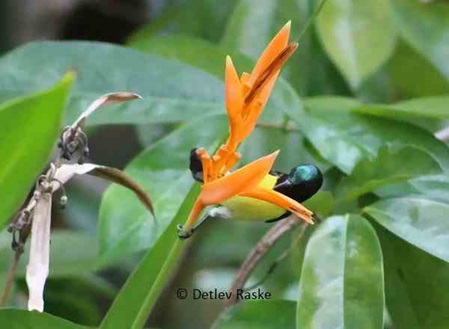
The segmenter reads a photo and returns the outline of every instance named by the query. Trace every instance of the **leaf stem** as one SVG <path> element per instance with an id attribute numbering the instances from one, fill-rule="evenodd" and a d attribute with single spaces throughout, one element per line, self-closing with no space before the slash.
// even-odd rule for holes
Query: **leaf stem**
<path id="1" fill-rule="evenodd" d="M 155 280 L 150 292 L 146 297 L 140 309 L 132 326 L 132 329 L 139 329 L 143 328 L 147 319 L 157 300 L 164 288 L 167 281 L 170 277 L 177 263 L 177 261 L 184 248 L 186 244 L 186 240 L 179 239 L 179 237 L 173 245 L 167 258 L 162 266 L 161 270 Z"/>

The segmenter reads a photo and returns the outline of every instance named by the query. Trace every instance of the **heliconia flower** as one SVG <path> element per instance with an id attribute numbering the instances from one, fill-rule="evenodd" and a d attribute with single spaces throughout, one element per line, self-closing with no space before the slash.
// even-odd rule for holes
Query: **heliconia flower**
<path id="1" fill-rule="evenodd" d="M 203 184 L 199 195 L 185 224 L 180 231 L 179 237 L 188 237 L 195 226 L 202 211 L 206 206 L 221 204 L 236 196 L 251 198 L 268 202 L 294 214 L 308 223 L 312 223 L 312 212 L 293 199 L 270 188 L 266 188 L 262 183 L 272 168 L 277 155 L 278 151 L 257 160 L 233 172 L 229 170 L 237 163 L 241 156 L 237 151 L 238 147 L 253 131 L 273 88 L 282 66 L 297 48 L 297 43 L 289 43 L 290 25 L 289 21 L 278 33 L 269 44 L 260 57 L 251 73 L 244 73 L 239 77 L 230 57 L 226 57 L 225 82 L 225 103 L 229 121 L 229 136 L 227 140 L 212 157 L 202 147 L 194 151 L 201 164 Z"/>

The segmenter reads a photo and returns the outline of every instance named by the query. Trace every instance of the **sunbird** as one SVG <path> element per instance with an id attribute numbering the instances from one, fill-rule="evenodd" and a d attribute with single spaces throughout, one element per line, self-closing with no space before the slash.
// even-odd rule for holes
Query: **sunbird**
<path id="1" fill-rule="evenodd" d="M 198 219 L 205 207 L 215 205 L 203 219 L 210 217 L 220 217 L 244 220 L 276 221 L 285 217 L 291 213 L 309 223 L 313 223 L 312 212 L 299 203 L 311 198 L 320 188 L 323 182 L 323 175 L 315 165 L 307 164 L 294 167 L 288 174 L 272 170 L 278 151 L 258 159 L 237 170 L 230 172 L 231 168 L 240 160 L 241 156 L 237 151 L 238 147 L 253 131 L 272 90 L 283 65 L 298 47 L 297 43 L 289 43 L 290 23 L 289 21 L 271 41 L 260 57 L 251 73 L 244 72 L 239 78 L 229 55 L 226 59 L 225 76 L 225 102 L 229 123 L 229 136 L 225 144 L 221 145 L 214 155 L 210 156 L 204 148 L 194 148 L 190 155 L 190 170 L 194 179 L 202 183 L 201 190 L 184 225 L 178 227 L 179 238 L 188 238 L 202 221 Z"/>

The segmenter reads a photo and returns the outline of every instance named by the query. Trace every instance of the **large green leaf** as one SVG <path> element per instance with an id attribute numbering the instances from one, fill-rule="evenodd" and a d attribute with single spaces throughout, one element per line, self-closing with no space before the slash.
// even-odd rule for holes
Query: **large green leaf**
<path id="1" fill-rule="evenodd" d="M 449 212 L 449 204 L 417 197 L 405 197 L 383 200 L 379 201 L 365 208 L 364 212 L 394 234 L 421 249 L 445 261 L 449 261 L 449 223 L 446 216 Z"/>
<path id="2" fill-rule="evenodd" d="M 152 248 L 147 253 L 142 261 L 124 285 L 103 320 L 100 326 L 101 329 L 109 328 L 113 329 L 118 328 L 135 328 L 137 318 L 143 311 L 143 305 L 150 294 L 157 295 L 154 291 L 162 287 L 155 284 L 158 279 L 162 275 L 163 267 L 174 245 L 182 243 L 177 236 L 176 232 L 178 224 L 184 223 L 199 192 L 199 185 L 194 185 L 182 203 L 175 217 L 171 222 Z M 165 277 L 160 280 L 168 280 Z M 174 296 L 175 292 L 171 295 Z"/>
<path id="3" fill-rule="evenodd" d="M 294 328 L 295 324 L 295 313 L 296 303 L 284 300 L 261 301 L 246 301 L 238 304 L 225 312 L 217 321 L 212 328 L 217 329 L 257 329 Z"/>
<path id="4" fill-rule="evenodd" d="M 386 296 L 386 306 L 395 329 L 442 329 L 447 328 L 449 317 L 447 311 L 449 304 L 449 298 L 447 291 L 449 284 L 449 264 L 413 246 L 379 227 L 378 231 L 384 255 Z"/>
<path id="5" fill-rule="evenodd" d="M 362 160 L 354 169 L 350 176 L 342 180 L 336 191 L 337 198 L 337 202 L 346 202 L 354 200 L 366 193 L 374 191 L 382 186 L 394 184 L 408 180 L 414 177 L 436 174 L 441 173 L 441 168 L 434 158 L 424 151 L 413 147 L 407 147 L 397 150 L 390 150 L 387 148 L 380 149 L 378 155 L 373 161 L 367 160 Z"/>
<path id="6" fill-rule="evenodd" d="M 45 313 L 31 312 L 23 310 L 3 309 L 5 310 L 0 310 L 0 325 L 2 328 L 15 329 L 31 328 L 36 329 L 77 329 L 88 328 L 83 326 L 75 324 L 66 320 Z"/>
<path id="7" fill-rule="evenodd" d="M 317 28 L 325 49 L 354 90 L 359 87 L 363 80 L 373 73 L 386 61 L 393 51 L 395 42 L 395 33 L 389 15 L 389 7 L 388 0 L 379 0 L 375 2 L 368 0 L 333 0 L 326 3 L 316 20 Z"/>
<path id="8" fill-rule="evenodd" d="M 391 5 L 394 18 L 404 38 L 425 57 L 430 60 L 446 79 L 449 79 L 449 64 L 447 60 L 449 53 L 449 29 L 447 28 L 449 24 L 449 5 L 443 1 L 433 1 L 429 3 L 420 1 L 410 0 L 392 0 Z"/>
<path id="9" fill-rule="evenodd" d="M 441 167 L 449 170 L 449 149 L 444 143 L 438 140 L 430 133 L 422 129 L 407 123 L 367 114 L 355 113 L 354 111 L 358 103 L 344 98 L 328 97 L 308 99 L 306 106 L 309 110 L 307 115 L 295 108 L 291 109 L 290 116 L 320 154 L 327 160 L 335 165 L 345 173 L 350 173 L 358 162 L 364 158 L 373 159 L 381 146 L 387 144 L 394 147 L 413 146 L 424 149 L 436 159 Z"/>
<path id="10" fill-rule="evenodd" d="M 99 234 L 101 263 L 109 262 L 120 259 L 129 254 L 147 249 L 153 245 L 166 228 L 178 210 L 179 206 L 192 185 L 193 180 L 188 169 L 190 150 L 195 147 L 203 146 L 211 152 L 224 140 L 227 129 L 227 121 L 224 115 L 207 116 L 184 126 L 156 143 L 133 160 L 127 167 L 125 172 L 142 185 L 152 198 L 157 219 L 153 219 L 151 215 L 130 192 L 119 186 L 111 186 L 105 193 L 103 197 L 100 212 Z"/>
<path id="11" fill-rule="evenodd" d="M 13 213 L 20 205 L 48 160 L 52 149 L 58 136 L 62 115 L 73 79 L 73 74 L 68 74 L 56 85 L 49 90 L 8 102 L 0 106 L 0 193 L 1 197 L 0 208 L 0 228 L 4 225 Z"/>
<path id="12" fill-rule="evenodd" d="M 138 123 L 169 122 L 189 120 L 210 111 L 221 112 L 223 107 L 223 86 L 222 82 L 208 74 L 176 61 L 171 61 L 118 46 L 94 42 L 41 42 L 26 45 L 17 49 L 0 59 L 0 99 L 20 95 L 53 84 L 61 73 L 71 68 L 76 70 L 79 78 L 74 85 L 66 119 L 69 123 L 86 108 L 89 103 L 100 95 L 114 91 L 134 91 L 145 98 L 96 112 L 87 122 L 92 124 L 111 123 Z"/>
<path id="13" fill-rule="evenodd" d="M 303 329 L 354 328 L 383 328 L 384 292 L 382 252 L 375 231 L 367 221 L 358 215 L 334 216 L 324 221 L 313 233 L 307 246 L 300 281 L 297 317 L 297 328 Z"/>

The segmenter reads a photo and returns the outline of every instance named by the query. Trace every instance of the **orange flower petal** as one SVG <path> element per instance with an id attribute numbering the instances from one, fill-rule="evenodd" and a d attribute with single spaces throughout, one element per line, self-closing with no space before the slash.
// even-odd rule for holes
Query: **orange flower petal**
<path id="1" fill-rule="evenodd" d="M 264 105 L 268 98 L 271 93 L 272 89 L 282 67 L 285 63 L 296 50 L 299 44 L 295 43 L 291 43 L 281 50 L 281 51 L 258 77 L 256 78 L 249 91 L 245 96 L 244 101 L 244 106 L 252 102 L 255 98 L 259 98 Z"/>
<path id="2" fill-rule="evenodd" d="M 257 186 L 262 179 L 266 176 L 271 169 L 278 153 L 277 151 L 248 164 L 245 166 L 229 174 L 209 183 L 203 185 L 199 198 L 204 205 L 218 204 L 244 191 L 249 190 Z"/>
<path id="3" fill-rule="evenodd" d="M 312 212 L 306 208 L 296 201 L 276 191 L 256 187 L 256 188 L 250 190 L 239 194 L 239 196 L 249 197 L 260 200 L 272 203 L 291 212 L 308 223 L 313 224 L 312 217 Z"/>
<path id="4" fill-rule="evenodd" d="M 242 141 L 248 137 L 252 132 L 253 131 L 262 112 L 263 108 L 263 104 L 257 100 L 257 101 L 253 102 L 248 106 L 248 110 L 246 114 L 246 117 L 244 118 L 245 124 L 239 132 L 239 140 Z"/>
<path id="5" fill-rule="evenodd" d="M 287 45 L 290 33 L 291 22 L 289 21 L 278 33 L 272 40 L 269 44 L 265 49 L 260 57 L 253 70 L 249 82 L 252 85 L 259 76 L 281 52 Z"/>
<path id="6" fill-rule="evenodd" d="M 225 99 L 226 107 L 228 115 L 231 120 L 240 114 L 243 104 L 243 100 L 242 87 L 238 76 L 234 66 L 230 57 L 228 55 L 226 59 L 225 80 Z"/>

